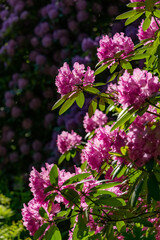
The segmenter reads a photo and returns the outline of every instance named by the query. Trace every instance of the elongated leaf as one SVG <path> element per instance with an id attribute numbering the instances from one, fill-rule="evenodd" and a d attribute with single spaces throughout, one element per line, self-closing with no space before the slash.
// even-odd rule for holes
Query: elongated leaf
<path id="1" fill-rule="evenodd" d="M 94 202 L 98 205 L 105 205 L 115 207 L 119 207 L 123 206 L 123 205 L 119 198 L 114 198 L 112 197 L 104 198 L 103 197 L 99 199 Z"/>
<path id="2" fill-rule="evenodd" d="M 67 111 L 73 104 L 75 101 L 77 96 L 77 92 L 76 94 L 73 94 L 75 95 L 71 97 L 67 100 L 66 101 L 62 106 L 60 109 L 59 114 L 60 115 Z"/>
<path id="3" fill-rule="evenodd" d="M 139 223 L 144 225 L 146 227 L 153 227 L 153 224 L 146 219 L 144 218 L 136 217 L 138 218 L 133 219 L 133 222 Z"/>
<path id="4" fill-rule="evenodd" d="M 140 192 L 141 192 L 144 181 L 144 179 L 141 179 L 137 184 L 134 190 L 133 191 L 131 198 L 131 206 L 134 207 L 138 199 Z"/>
<path id="5" fill-rule="evenodd" d="M 62 104 L 70 95 L 74 93 L 74 91 L 71 92 L 65 95 L 60 99 L 53 105 L 52 110 L 54 110 L 60 106 L 61 104 L 62 106 Z"/>
<path id="6" fill-rule="evenodd" d="M 98 94 L 100 92 L 97 88 L 88 86 L 84 88 L 85 91 L 93 94 Z"/>
<path id="7" fill-rule="evenodd" d="M 72 177 L 64 182 L 63 185 L 68 185 L 79 182 L 90 176 L 90 173 L 81 173 L 83 174 L 79 174 Z"/>
<path id="8" fill-rule="evenodd" d="M 144 53 L 146 54 L 137 54 L 134 56 L 128 58 L 131 60 L 137 60 L 144 59 L 150 56 L 148 55 L 150 54 Z"/>
<path id="9" fill-rule="evenodd" d="M 140 12 L 142 13 L 139 13 L 135 15 L 128 18 L 125 22 L 125 26 L 129 25 L 130 24 L 139 18 L 144 14 L 144 12 Z"/>
<path id="10" fill-rule="evenodd" d="M 55 163 L 51 170 L 49 174 L 50 179 L 50 183 L 55 186 L 59 185 L 58 184 L 58 169 L 56 164 Z"/>
<path id="11" fill-rule="evenodd" d="M 94 73 L 94 75 L 97 75 L 104 71 L 113 61 L 114 60 L 110 61 L 103 65 L 98 68 Z"/>
<path id="12" fill-rule="evenodd" d="M 155 17 L 160 18 L 160 10 L 156 9 L 153 13 Z"/>
<path id="13" fill-rule="evenodd" d="M 117 72 L 113 73 L 113 74 L 109 80 L 108 83 L 112 81 L 117 77 L 118 73 L 119 72 Z"/>
<path id="14" fill-rule="evenodd" d="M 110 182 L 112 183 L 107 183 L 99 185 L 96 186 L 90 189 L 90 191 L 95 191 L 99 189 L 107 189 L 113 187 L 114 187 L 121 184 L 120 182 Z"/>
<path id="15" fill-rule="evenodd" d="M 78 217 L 78 221 L 74 230 L 72 240 L 80 240 L 85 239 L 83 240 L 87 239 L 86 240 L 89 238 L 87 237 L 88 235 L 88 228 L 84 220 L 84 217 L 83 219 L 81 213 Z M 86 236 L 87 238 L 85 238 Z"/>
<path id="16" fill-rule="evenodd" d="M 76 102 L 79 107 L 82 108 L 84 104 L 85 100 L 85 99 L 84 95 L 82 91 L 81 90 L 78 94 L 77 99 L 76 97 Z"/>
<path id="17" fill-rule="evenodd" d="M 98 83 L 94 83 L 93 86 L 102 86 L 106 85 L 106 83 L 102 83 L 100 82 Z"/>
<path id="18" fill-rule="evenodd" d="M 44 233 L 46 229 L 49 225 L 49 223 L 44 223 L 35 233 L 33 237 L 34 240 L 36 240 L 40 237 L 41 237 L 43 233 Z"/>
<path id="19" fill-rule="evenodd" d="M 93 117 L 92 116 L 95 112 L 95 111 L 97 108 L 97 99 L 93 99 L 90 105 L 89 106 L 88 111 L 89 117 Z"/>
<path id="20" fill-rule="evenodd" d="M 44 208 L 42 207 L 40 207 L 39 212 L 40 216 L 43 218 L 44 218 L 48 219 L 48 215 Z"/>
<path id="21" fill-rule="evenodd" d="M 116 62 L 111 66 L 110 71 L 111 74 L 115 71 L 119 64 L 117 63 L 119 62 Z"/>
<path id="22" fill-rule="evenodd" d="M 45 198 L 44 202 L 45 201 L 52 200 L 50 201 L 54 202 L 54 199 L 56 195 L 57 197 L 58 193 L 53 193 L 49 195 Z"/>
<path id="23" fill-rule="evenodd" d="M 124 60 L 123 59 L 120 63 L 123 69 L 132 69 L 132 66 L 130 62 Z"/>
<path id="24" fill-rule="evenodd" d="M 151 21 L 151 15 L 148 17 L 144 19 L 146 20 L 144 20 L 142 28 L 143 28 L 143 31 L 145 31 L 149 28 Z"/>
<path id="25" fill-rule="evenodd" d="M 60 232 L 57 226 L 53 225 L 53 227 L 52 225 L 46 233 L 45 236 L 46 238 L 44 239 L 49 240 L 62 240 L 62 237 Z"/>
<path id="26" fill-rule="evenodd" d="M 58 165 L 59 165 L 63 162 L 66 157 L 66 155 L 64 153 L 63 156 L 62 154 L 58 160 Z"/>
<path id="27" fill-rule="evenodd" d="M 157 180 L 155 175 L 153 174 L 155 173 L 151 173 L 149 176 L 148 180 L 147 181 L 148 190 L 149 194 L 154 200 L 159 201 L 160 199 L 160 191 L 159 184 Z"/>
<path id="28" fill-rule="evenodd" d="M 105 109 L 105 103 L 103 98 L 100 98 L 99 103 L 99 109 L 102 111 L 106 110 Z"/>
<path id="29" fill-rule="evenodd" d="M 112 131 L 119 127 L 120 127 L 128 120 L 133 116 L 133 112 L 134 113 L 138 110 L 136 110 L 133 108 L 132 108 L 127 112 L 122 116 L 122 117 L 118 119 L 114 125 L 111 130 Z"/>
<path id="30" fill-rule="evenodd" d="M 138 10 L 130 10 L 132 11 L 128 11 L 124 13 L 119 15 L 119 16 L 116 17 L 116 20 L 119 20 L 128 18 L 133 16 L 139 12 Z"/>
<path id="31" fill-rule="evenodd" d="M 71 204 L 76 204 L 76 205 L 80 203 L 80 197 L 78 193 L 74 190 L 73 189 L 65 188 L 67 189 L 63 189 L 61 192 L 62 196 L 68 200 Z"/>

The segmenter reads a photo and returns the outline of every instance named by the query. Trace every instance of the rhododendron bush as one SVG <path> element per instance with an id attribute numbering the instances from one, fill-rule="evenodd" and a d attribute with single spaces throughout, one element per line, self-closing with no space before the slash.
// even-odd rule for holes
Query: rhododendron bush
<path id="1" fill-rule="evenodd" d="M 160 239 L 159 219 L 160 215 L 160 100 L 160 54 L 159 50 L 160 28 L 160 2 L 155 0 L 133 1 L 127 5 L 131 10 L 118 16 L 117 19 L 127 19 L 125 23 L 127 25 L 139 18 L 144 17 L 138 29 L 139 42 L 135 46 L 131 38 L 122 33 L 117 33 L 112 37 L 105 35 L 100 39 L 97 51 L 98 63 L 94 69 L 77 62 L 71 67 L 66 63 L 59 69 L 56 79 L 56 85 L 61 97 L 54 105 L 52 110 L 59 108 L 60 115 L 67 111 L 75 103 L 80 108 L 87 104 L 88 111 L 83 120 L 83 124 L 86 134 L 81 136 L 75 131 L 68 132 L 64 131 L 58 135 L 57 142 L 58 150 L 62 154 L 58 161 L 58 165 L 48 163 L 38 171 L 33 167 L 30 174 L 29 183 L 33 198 L 28 204 L 24 204 L 22 211 L 23 223 L 34 239 L 67 239 L 71 240 L 84 239 L 106 240 L 119 239 Z M 61 169 L 61 163 L 76 157 L 80 160 L 71 171 Z M 97 75 L 110 73 L 106 91 L 100 91 L 100 86 L 106 85 L 101 82 L 96 82 Z M 145 62 L 143 69 L 137 65 L 142 58 Z M 88 94 L 92 97 L 87 101 Z"/>

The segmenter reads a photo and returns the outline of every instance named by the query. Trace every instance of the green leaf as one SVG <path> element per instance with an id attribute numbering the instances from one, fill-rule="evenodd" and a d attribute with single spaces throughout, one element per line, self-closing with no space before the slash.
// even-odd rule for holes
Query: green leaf
<path id="1" fill-rule="evenodd" d="M 143 31 L 145 31 L 149 28 L 151 21 L 151 16 L 152 18 L 151 14 L 149 17 L 145 18 L 145 20 L 144 20 L 142 28 L 143 28 Z"/>
<path id="2" fill-rule="evenodd" d="M 58 186 L 58 169 L 56 164 L 55 163 L 51 170 L 49 174 L 50 179 L 50 183 L 55 186 Z"/>
<path id="3" fill-rule="evenodd" d="M 149 11 L 147 12 L 152 12 L 154 8 L 154 1 L 149 0 L 145 0 L 145 8 L 146 12 Z"/>
<path id="4" fill-rule="evenodd" d="M 118 165 L 117 168 L 114 169 L 112 173 L 114 173 L 112 175 L 112 179 L 116 178 L 117 177 L 121 177 L 123 175 L 127 168 L 126 166 L 122 164 L 123 165 Z"/>
<path id="5" fill-rule="evenodd" d="M 131 60 L 137 60 L 144 59 L 150 56 L 148 55 L 150 54 L 144 53 L 146 54 L 137 54 L 131 57 L 128 58 Z"/>
<path id="6" fill-rule="evenodd" d="M 160 10 L 156 9 L 153 13 L 155 17 L 160 18 Z"/>
<path id="7" fill-rule="evenodd" d="M 131 206 L 134 207 L 138 199 L 140 192 L 141 192 L 144 181 L 144 179 L 141 179 L 137 184 L 135 187 L 135 188 L 132 193 L 131 198 Z"/>
<path id="8" fill-rule="evenodd" d="M 44 208 L 42 207 L 39 208 L 39 213 L 42 218 L 48 219 L 48 215 Z"/>
<path id="9" fill-rule="evenodd" d="M 98 83 L 94 83 L 93 86 L 102 86 L 106 85 L 106 83 L 102 83 L 100 82 Z"/>
<path id="10" fill-rule="evenodd" d="M 95 191 L 99 189 L 107 189 L 113 187 L 114 187 L 121 184 L 120 182 L 109 182 L 111 183 L 107 183 L 99 185 L 98 185 L 90 189 L 90 191 Z"/>
<path id="11" fill-rule="evenodd" d="M 111 77 L 108 82 L 108 83 L 112 81 L 117 77 L 118 73 L 119 72 L 115 72 Z"/>
<path id="12" fill-rule="evenodd" d="M 44 223 L 35 233 L 33 237 L 34 240 L 35 240 L 42 236 L 42 235 L 45 231 L 46 229 L 49 225 L 49 223 Z"/>
<path id="13" fill-rule="evenodd" d="M 55 110 L 57 108 L 69 97 L 74 91 L 71 92 L 65 95 L 60 99 L 53 105 L 52 110 Z"/>
<path id="14" fill-rule="evenodd" d="M 44 193 L 46 193 L 54 190 L 54 187 L 52 186 L 50 186 L 44 189 Z"/>
<path id="15" fill-rule="evenodd" d="M 97 99 L 93 99 L 90 105 L 89 106 L 88 111 L 89 117 L 93 117 L 92 116 L 95 112 L 97 108 Z"/>
<path id="16" fill-rule="evenodd" d="M 56 195 L 57 197 L 58 193 L 53 193 L 49 195 L 45 198 L 44 202 L 45 201 L 52 200 L 50 201 L 54 202 L 54 199 Z"/>
<path id="17" fill-rule="evenodd" d="M 75 205 L 79 204 L 81 200 L 79 195 L 76 191 L 72 189 L 66 188 L 67 189 L 63 189 L 61 192 L 62 196 L 68 200 L 71 204 L 75 204 Z"/>
<path id="18" fill-rule="evenodd" d="M 114 60 L 110 61 L 103 65 L 98 68 L 94 73 L 94 75 L 97 75 L 104 71 L 113 61 Z"/>
<path id="19" fill-rule="evenodd" d="M 81 173 L 83 174 L 79 174 L 72 177 L 67 180 L 62 184 L 64 185 L 68 185 L 79 182 L 83 180 L 91 175 L 90 173 Z"/>
<path id="20" fill-rule="evenodd" d="M 97 88 L 88 86 L 84 88 L 85 91 L 91 93 L 95 94 L 99 94 L 100 92 Z"/>
<path id="21" fill-rule="evenodd" d="M 84 95 L 82 91 L 78 92 L 78 97 L 77 95 L 76 101 L 77 105 L 81 108 L 83 107 L 85 100 L 85 99 Z"/>
<path id="22" fill-rule="evenodd" d="M 146 219 L 145 218 L 137 217 L 138 218 L 134 218 L 133 221 L 133 222 L 142 224 L 146 227 L 153 227 L 153 224 Z"/>
<path id="23" fill-rule="evenodd" d="M 50 227 L 48 231 L 47 231 L 45 235 L 46 239 L 47 240 L 62 240 L 62 237 L 60 232 L 57 226 L 54 225 Z"/>
<path id="24" fill-rule="evenodd" d="M 122 201 L 121 203 L 120 198 L 115 198 L 111 197 L 105 198 L 102 197 L 95 201 L 95 204 L 100 205 L 105 205 L 115 207 L 119 207 L 123 206 Z"/>
<path id="25" fill-rule="evenodd" d="M 119 127 L 120 127 L 128 120 L 133 116 L 133 112 L 134 113 L 138 110 L 136 110 L 133 108 L 132 108 L 124 114 L 123 113 L 122 117 L 118 118 L 118 119 L 114 125 L 111 130 L 112 131 Z"/>
<path id="26" fill-rule="evenodd" d="M 71 153 L 70 152 L 66 152 L 65 154 L 67 162 L 68 161 L 70 161 Z"/>
<path id="27" fill-rule="evenodd" d="M 133 16 L 139 12 L 138 9 L 136 10 L 131 10 L 117 16 L 116 19 L 117 20 L 119 20 L 129 18 Z"/>
<path id="28" fill-rule="evenodd" d="M 63 156 L 62 154 L 58 160 L 58 165 L 59 165 L 63 162 L 66 157 L 66 155 L 64 153 Z"/>
<path id="29" fill-rule="evenodd" d="M 117 63 L 119 62 L 115 62 L 110 68 L 110 72 L 111 74 L 115 71 L 119 64 Z"/>
<path id="30" fill-rule="evenodd" d="M 118 221 L 117 220 L 116 225 L 118 232 L 120 232 L 120 233 L 126 230 L 126 226 L 124 222 L 125 221 Z"/>
<path id="31" fill-rule="evenodd" d="M 76 99 L 77 95 L 77 93 L 76 93 L 73 95 L 67 100 L 66 101 L 62 106 L 59 111 L 59 115 L 63 114 L 65 112 L 72 106 Z"/>
<path id="32" fill-rule="evenodd" d="M 72 239 L 75 240 L 79 240 L 86 239 L 86 240 L 89 238 L 84 238 L 88 236 L 88 228 L 83 218 L 82 217 L 81 213 L 78 217 L 78 223 L 77 221 L 76 226 L 74 230 Z"/>
<path id="33" fill-rule="evenodd" d="M 125 22 L 125 26 L 129 25 L 130 24 L 139 18 L 144 14 L 144 12 L 140 12 L 142 13 L 139 13 L 135 15 L 128 18 Z"/>
<path id="34" fill-rule="evenodd" d="M 122 60 L 120 63 L 123 69 L 132 69 L 132 65 L 130 64 L 131 63 L 125 60 Z"/>
<path id="35" fill-rule="evenodd" d="M 103 98 L 100 98 L 99 101 L 99 109 L 102 111 L 106 110 L 105 109 L 105 103 Z"/>
<path id="36" fill-rule="evenodd" d="M 154 200 L 159 201 L 160 199 L 160 191 L 159 184 L 156 177 L 154 173 L 151 172 L 149 175 L 149 177 L 147 181 L 148 191 L 149 194 Z"/>

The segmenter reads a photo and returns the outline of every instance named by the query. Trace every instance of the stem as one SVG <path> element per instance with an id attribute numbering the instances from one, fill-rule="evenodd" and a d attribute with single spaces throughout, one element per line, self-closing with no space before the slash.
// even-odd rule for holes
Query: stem
<path id="1" fill-rule="evenodd" d="M 146 112 L 156 116 L 160 117 L 160 115 L 149 111 L 146 111 Z"/>
<path id="2" fill-rule="evenodd" d="M 100 206 L 96 204 L 95 203 L 95 202 L 83 192 L 81 193 L 93 203 L 97 206 Z M 110 216 L 108 216 L 108 215 L 102 208 L 102 212 L 106 215 L 109 220 L 111 220 Z M 102 217 L 102 216 L 101 215 L 101 217 Z"/>
<path id="3" fill-rule="evenodd" d="M 157 21 L 156 17 L 153 15 L 155 21 L 159 29 L 160 29 L 160 26 L 158 22 Z"/>

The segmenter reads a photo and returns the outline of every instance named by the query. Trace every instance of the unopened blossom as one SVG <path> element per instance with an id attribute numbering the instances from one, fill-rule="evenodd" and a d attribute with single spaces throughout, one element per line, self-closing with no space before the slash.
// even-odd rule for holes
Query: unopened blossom
<path id="1" fill-rule="evenodd" d="M 131 38 L 123 35 L 125 34 L 121 32 L 122 33 L 117 33 L 111 38 L 107 35 L 102 37 L 102 38 L 99 43 L 100 45 L 100 46 L 97 50 L 97 54 L 99 61 L 102 61 L 108 58 L 112 58 L 114 59 L 115 54 L 121 51 L 124 51 L 121 56 L 121 58 L 125 58 L 132 50 L 133 52 L 134 45 Z"/>
<path id="2" fill-rule="evenodd" d="M 86 132 L 90 132 L 99 127 L 102 126 L 107 123 L 108 118 L 107 118 L 106 114 L 105 114 L 99 110 L 97 108 L 93 116 L 90 119 L 88 113 L 86 113 L 86 114 L 83 121 L 83 125 L 85 129 Z"/>
<path id="3" fill-rule="evenodd" d="M 65 131 L 63 131 L 59 136 L 58 134 L 57 143 L 58 149 L 60 153 L 64 154 L 64 153 L 81 144 L 82 137 L 80 136 L 72 130 L 71 133 L 69 133 Z"/>
<path id="4" fill-rule="evenodd" d="M 95 79 L 94 74 L 94 72 L 89 66 L 86 71 L 85 68 L 84 64 L 80 64 L 77 62 L 75 62 L 73 66 L 73 70 L 72 71 L 67 63 L 64 63 L 63 68 L 62 66 L 59 70 L 59 72 L 56 78 L 56 82 L 55 83 L 58 89 L 58 91 L 62 96 L 76 89 L 76 85 L 81 84 L 82 84 L 85 86 L 93 83 Z"/>

